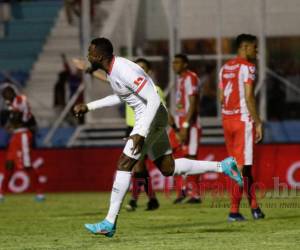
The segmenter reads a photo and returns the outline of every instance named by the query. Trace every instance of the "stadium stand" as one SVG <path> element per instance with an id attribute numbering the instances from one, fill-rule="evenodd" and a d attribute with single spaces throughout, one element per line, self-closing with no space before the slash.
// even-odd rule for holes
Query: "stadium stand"
<path id="1" fill-rule="evenodd" d="M 9 73 L 12 78 L 24 86 L 26 81 L 28 78 L 33 65 L 42 49 L 44 43 L 62 4 L 60 1 L 36 1 L 32 2 L 15 2 L 11 4 L 11 19 L 3 25 L 5 26 L 4 38 L 0 40 L 0 66 L 1 72 Z M 6 79 L 5 75 L 1 74 L 2 81 Z"/>

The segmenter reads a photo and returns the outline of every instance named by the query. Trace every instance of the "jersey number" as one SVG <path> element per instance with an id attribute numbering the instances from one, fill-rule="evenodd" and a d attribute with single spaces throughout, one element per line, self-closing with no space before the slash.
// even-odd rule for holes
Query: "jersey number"
<path id="1" fill-rule="evenodd" d="M 229 81 L 226 86 L 224 90 L 224 94 L 225 100 L 226 106 L 229 100 L 229 98 L 233 90 L 232 87 L 232 82 Z"/>
<path id="2" fill-rule="evenodd" d="M 134 79 L 134 84 L 138 86 L 142 83 L 145 78 L 143 77 L 138 77 L 135 81 Z"/>

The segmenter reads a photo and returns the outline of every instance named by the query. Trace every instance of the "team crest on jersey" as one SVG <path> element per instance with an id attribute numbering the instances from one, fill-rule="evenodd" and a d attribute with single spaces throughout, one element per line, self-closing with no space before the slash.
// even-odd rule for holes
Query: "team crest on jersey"
<path id="1" fill-rule="evenodd" d="M 255 66 L 249 66 L 249 69 L 250 73 L 254 74 L 255 72 Z"/>

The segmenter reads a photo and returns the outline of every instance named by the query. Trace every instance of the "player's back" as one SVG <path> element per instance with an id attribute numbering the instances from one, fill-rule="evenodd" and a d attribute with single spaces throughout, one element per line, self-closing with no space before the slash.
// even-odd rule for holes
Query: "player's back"
<path id="1" fill-rule="evenodd" d="M 222 106 L 222 113 L 224 117 L 228 116 L 245 114 L 249 113 L 246 105 L 245 94 L 245 84 L 249 83 L 251 84 L 254 80 L 255 68 L 253 64 L 241 58 L 235 58 L 226 62 L 223 66 L 220 73 L 220 80 L 219 87 L 223 90 L 224 96 L 224 100 Z"/>

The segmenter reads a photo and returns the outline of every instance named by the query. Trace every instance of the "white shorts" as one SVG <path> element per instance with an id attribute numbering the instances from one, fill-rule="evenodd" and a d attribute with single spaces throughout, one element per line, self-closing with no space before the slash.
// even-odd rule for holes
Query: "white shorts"
<path id="1" fill-rule="evenodd" d="M 141 153 L 134 155 L 132 152 L 133 142 L 130 138 L 127 142 L 124 148 L 123 153 L 129 157 L 135 159 L 142 159 L 146 154 L 153 161 L 164 155 L 172 154 L 172 151 L 169 140 L 167 132 L 168 118 L 168 114 L 165 107 L 161 105 L 158 110 L 154 119 L 151 125 L 149 133 L 145 140 Z M 137 126 L 135 126 L 132 131 L 130 135 L 138 134 Z"/>

